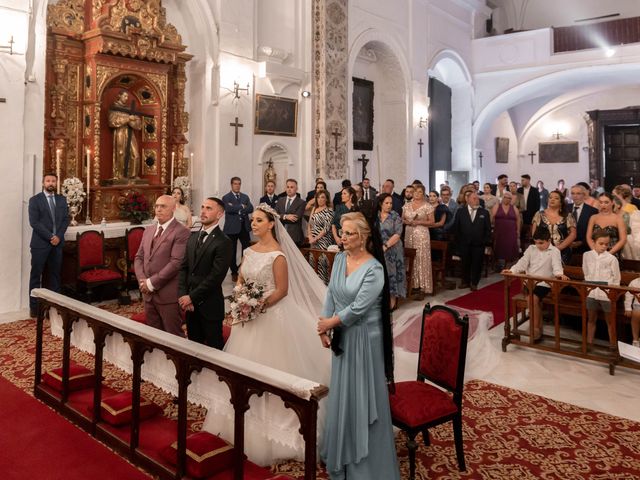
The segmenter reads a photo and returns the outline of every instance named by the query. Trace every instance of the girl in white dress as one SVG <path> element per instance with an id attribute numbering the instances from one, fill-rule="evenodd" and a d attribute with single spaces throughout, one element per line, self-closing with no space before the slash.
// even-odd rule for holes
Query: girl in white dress
<path id="1" fill-rule="evenodd" d="M 330 374 L 330 354 L 323 346 L 314 328 L 324 300 L 326 287 L 313 271 L 287 234 L 272 207 L 262 204 L 255 209 L 251 225 L 253 234 L 258 238 L 258 242 L 244 251 L 238 283 L 248 281 L 264 286 L 266 311 L 250 322 L 234 326 L 224 350 L 230 353 L 328 386 Z M 250 408 L 245 417 L 245 452 L 250 460 L 261 465 L 269 465 L 280 459 L 304 459 L 304 442 L 299 432 L 300 422 L 293 410 L 285 408 L 281 398 L 265 394 L 261 397 L 253 396 L 250 401 Z M 233 443 L 233 411 L 226 386 L 221 386 L 225 394 L 215 395 L 202 428 Z M 325 423 L 319 417 L 318 427 Z M 325 406 L 321 401 L 320 416 Z"/>

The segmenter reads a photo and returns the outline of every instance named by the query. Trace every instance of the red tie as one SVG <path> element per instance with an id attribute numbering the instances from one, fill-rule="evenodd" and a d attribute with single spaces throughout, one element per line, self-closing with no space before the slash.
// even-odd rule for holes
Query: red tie
<path id="1" fill-rule="evenodd" d="M 163 227 L 161 226 L 159 226 L 156 234 L 152 240 L 151 249 L 153 252 L 155 245 L 156 239 L 159 239 L 161 236 L 163 232 Z"/>

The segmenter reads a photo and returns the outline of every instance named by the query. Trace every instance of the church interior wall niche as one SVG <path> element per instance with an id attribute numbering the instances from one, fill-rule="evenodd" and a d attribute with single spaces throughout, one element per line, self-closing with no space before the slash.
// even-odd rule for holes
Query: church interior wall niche
<path id="1" fill-rule="evenodd" d="M 353 82 L 353 146 L 354 150 L 363 150 L 372 151 L 374 140 L 373 126 L 374 116 L 374 82 L 354 77 Z"/>
<path id="2" fill-rule="evenodd" d="M 289 136 L 295 137 L 297 135 L 298 113 L 298 101 L 295 99 L 284 98 L 260 94 L 256 94 L 256 104 L 254 134 L 259 134 Z"/>

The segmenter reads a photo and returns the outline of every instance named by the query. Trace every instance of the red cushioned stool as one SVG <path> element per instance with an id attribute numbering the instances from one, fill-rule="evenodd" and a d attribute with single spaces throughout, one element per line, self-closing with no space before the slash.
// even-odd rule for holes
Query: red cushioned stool
<path id="1" fill-rule="evenodd" d="M 101 418 L 107 423 L 114 426 L 120 426 L 130 423 L 132 419 L 132 392 L 126 391 L 103 399 L 101 402 Z M 154 403 L 140 396 L 140 412 L 139 417 L 141 421 L 148 419 L 162 412 L 162 408 Z M 92 406 L 89 410 L 92 411 Z"/>
<path id="2" fill-rule="evenodd" d="M 444 306 L 434 306 L 432 309 L 428 303 L 423 312 L 422 328 L 417 377 L 416 381 L 398 382 L 395 386 L 395 392 L 389 396 L 393 424 L 407 433 L 411 480 L 415 479 L 415 457 L 417 446 L 414 438 L 422 431 L 425 445 L 429 446 L 429 436 L 428 429 L 449 421 L 453 423 L 455 446 L 459 469 L 466 470 L 463 447 L 462 428 L 462 400 L 468 331 L 468 317 L 461 318 L 455 310 Z M 426 380 L 442 388 L 425 383 Z"/>
<path id="3" fill-rule="evenodd" d="M 187 461 L 186 468 L 188 476 L 195 478 L 206 478 L 233 467 L 233 459 L 234 451 L 232 446 L 222 439 L 208 432 L 201 431 L 187 436 L 186 447 Z M 161 453 L 164 458 L 173 465 L 177 465 L 177 441 L 163 449 Z"/>
<path id="4" fill-rule="evenodd" d="M 69 391 L 76 391 L 94 387 L 95 376 L 93 372 L 87 368 L 71 361 L 69 367 Z M 59 392 L 62 392 L 62 379 L 63 369 L 61 367 L 46 372 L 42 377 L 42 382 L 52 388 Z"/>

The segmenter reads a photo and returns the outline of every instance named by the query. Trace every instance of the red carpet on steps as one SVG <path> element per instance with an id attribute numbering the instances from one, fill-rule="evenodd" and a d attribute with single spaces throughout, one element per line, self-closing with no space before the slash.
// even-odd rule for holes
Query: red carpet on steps
<path id="1" fill-rule="evenodd" d="M 502 280 L 447 302 L 446 305 L 463 308 L 471 310 L 479 310 L 493 313 L 493 326 L 496 326 L 504 322 L 505 318 L 504 301 L 504 283 Z M 513 282 L 511 292 L 512 296 L 521 292 L 521 282 Z"/>
<path id="2" fill-rule="evenodd" d="M 49 480 L 84 480 L 88 479 L 141 480 L 151 478 L 131 465 L 43 404 L 4 379 L 0 376 L 0 403 L 2 410 L 0 417 L 0 477 L 4 480 L 24 480 L 28 479 Z"/>

